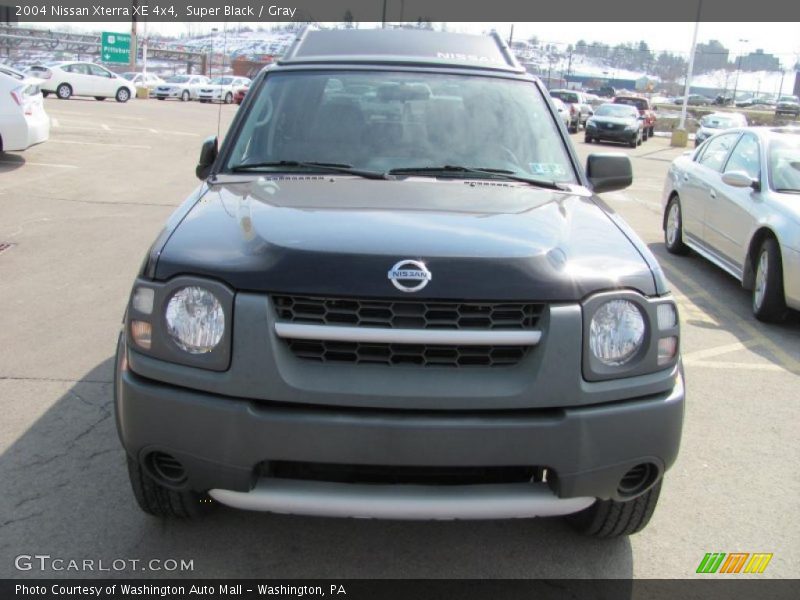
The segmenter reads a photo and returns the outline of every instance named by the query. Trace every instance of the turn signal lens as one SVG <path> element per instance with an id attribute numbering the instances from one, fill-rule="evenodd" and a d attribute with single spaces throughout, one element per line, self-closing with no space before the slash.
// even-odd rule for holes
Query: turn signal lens
<path id="1" fill-rule="evenodd" d="M 154 303 L 154 291 L 152 288 L 140 287 L 134 291 L 132 302 L 133 309 L 139 312 L 147 315 L 152 314 Z"/>
<path id="2" fill-rule="evenodd" d="M 150 323 L 143 321 L 133 320 L 131 323 L 131 334 L 135 344 L 143 349 L 148 350 L 151 348 L 152 336 L 152 327 Z"/>
<path id="3" fill-rule="evenodd" d="M 668 363 L 675 357 L 677 351 L 678 341 L 677 337 L 672 336 L 670 337 L 660 339 L 658 343 L 658 364 L 661 365 Z"/>

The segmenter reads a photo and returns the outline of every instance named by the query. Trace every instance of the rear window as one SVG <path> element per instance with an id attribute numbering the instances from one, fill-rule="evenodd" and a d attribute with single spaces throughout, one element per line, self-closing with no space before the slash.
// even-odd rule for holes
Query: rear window
<path id="1" fill-rule="evenodd" d="M 578 95 L 575 93 L 555 91 L 551 91 L 550 94 L 553 97 L 558 98 L 563 101 L 569 103 L 578 103 L 579 101 Z"/>
<path id="2" fill-rule="evenodd" d="M 647 101 L 643 99 L 622 97 L 618 97 L 620 98 L 615 98 L 614 103 L 618 104 L 622 104 L 632 106 L 640 110 L 647 110 Z"/>

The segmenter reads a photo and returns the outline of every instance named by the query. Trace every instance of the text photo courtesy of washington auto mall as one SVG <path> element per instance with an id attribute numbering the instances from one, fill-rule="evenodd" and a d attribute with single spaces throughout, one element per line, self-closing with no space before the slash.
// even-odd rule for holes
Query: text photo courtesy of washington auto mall
<path id="1" fill-rule="evenodd" d="M 800 571 L 800 413 L 800 5 L 778 2 L 578 0 L 569 3 L 441 0 L 298 0 L 291 2 L 184 0 L 0 1 L 0 557 L 0 598 L 260 597 L 439 598 L 795 598 Z"/>

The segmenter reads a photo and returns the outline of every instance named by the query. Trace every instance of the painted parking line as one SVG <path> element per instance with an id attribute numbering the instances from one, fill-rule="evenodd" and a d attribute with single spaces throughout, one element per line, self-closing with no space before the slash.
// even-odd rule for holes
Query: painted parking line
<path id="1" fill-rule="evenodd" d="M 24 163 L 25 166 L 36 166 L 56 168 L 69 169 L 76 169 L 80 168 L 76 165 L 46 163 L 27 161 L 27 159 Z M 15 161 L 10 161 L 0 160 L 0 164 L 7 164 L 18 165 L 21 164 Z"/>
<path id="2" fill-rule="evenodd" d="M 96 142 L 76 141 L 70 140 L 50 139 L 47 143 L 56 143 L 80 145 L 106 146 L 113 147 L 135 148 L 142 149 L 152 149 L 152 146 L 146 145 L 126 144 L 106 142 Z"/>

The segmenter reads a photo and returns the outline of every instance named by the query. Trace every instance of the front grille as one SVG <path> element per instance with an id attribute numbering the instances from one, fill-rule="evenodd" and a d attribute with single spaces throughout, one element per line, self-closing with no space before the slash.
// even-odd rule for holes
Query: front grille
<path id="1" fill-rule="evenodd" d="M 322 362 L 339 362 L 360 364 L 403 365 L 413 365 L 427 367 L 489 367 L 512 366 L 518 363 L 525 355 L 529 347 L 525 346 L 463 346 L 400 344 L 387 344 L 314 340 L 288 339 L 286 341 L 290 349 L 297 357 Z"/>
<path id="2" fill-rule="evenodd" d="M 437 330 L 529 330 L 536 326 L 545 307 L 541 303 L 476 303 L 429 301 L 405 301 L 274 295 L 273 300 L 279 320 L 283 322 L 316 325 L 394 329 Z M 411 344 L 295 339 L 284 340 L 293 354 L 299 358 L 326 363 L 376 364 L 389 366 L 408 365 L 427 367 L 493 367 L 512 366 L 518 364 L 529 350 L 529 346 Z"/>
<path id="3" fill-rule="evenodd" d="M 328 325 L 401 329 L 460 329 L 483 330 L 509 330 L 534 329 L 544 309 L 544 304 L 532 303 L 470 303 L 426 301 L 401 301 L 277 295 L 272 297 L 279 318 L 286 322 Z"/>

